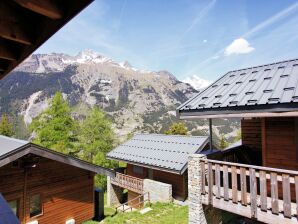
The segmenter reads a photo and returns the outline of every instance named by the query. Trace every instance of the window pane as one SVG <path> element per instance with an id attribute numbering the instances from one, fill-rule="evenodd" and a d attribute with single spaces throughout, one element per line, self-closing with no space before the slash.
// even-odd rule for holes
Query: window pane
<path id="1" fill-rule="evenodd" d="M 17 203 L 18 205 L 17 200 L 12 200 L 14 201 L 9 201 L 8 203 L 14 214 L 17 216 L 17 208 L 18 207 Z"/>
<path id="2" fill-rule="evenodd" d="M 40 194 L 36 194 L 36 195 L 31 196 L 30 201 L 30 217 L 32 217 L 42 214 L 41 198 Z"/>
<path id="3" fill-rule="evenodd" d="M 133 172 L 137 174 L 143 174 L 143 167 L 135 166 L 134 164 L 133 168 Z"/>

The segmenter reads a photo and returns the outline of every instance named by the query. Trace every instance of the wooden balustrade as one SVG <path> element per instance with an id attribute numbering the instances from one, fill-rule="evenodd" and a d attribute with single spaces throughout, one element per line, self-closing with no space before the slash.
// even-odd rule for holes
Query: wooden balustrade
<path id="1" fill-rule="evenodd" d="M 287 170 L 256 166 L 205 159 L 201 159 L 201 179 L 202 189 L 201 187 L 202 200 L 204 204 L 210 204 L 218 208 L 267 223 L 297 223 L 298 205 L 297 207 L 298 195 L 298 171 Z"/>
<path id="2" fill-rule="evenodd" d="M 134 192 L 142 194 L 143 192 L 143 181 L 142 179 L 127 175 L 119 173 L 116 173 L 116 174 L 115 178 L 111 178 L 111 183 L 118 186 L 125 188 Z"/>

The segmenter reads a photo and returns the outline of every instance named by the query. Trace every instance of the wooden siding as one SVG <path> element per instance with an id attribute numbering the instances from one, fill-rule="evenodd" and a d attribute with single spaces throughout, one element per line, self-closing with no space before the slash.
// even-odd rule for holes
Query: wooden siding
<path id="1" fill-rule="evenodd" d="M 295 118 L 265 118 L 265 139 L 264 143 L 265 149 L 265 166 L 286 169 L 294 170 L 298 170 L 297 153 L 297 148 L 296 135 L 297 131 L 295 127 Z"/>
<path id="2" fill-rule="evenodd" d="M 241 122 L 241 128 L 242 140 L 242 144 L 249 147 L 253 150 L 260 151 L 262 150 L 262 144 L 261 125 L 261 119 L 256 118 L 254 119 L 242 119 Z"/>
<path id="3" fill-rule="evenodd" d="M 187 197 L 187 171 L 182 175 L 175 174 L 153 169 L 153 180 L 159 181 L 165 183 L 170 184 L 172 185 L 173 197 L 178 199 L 183 200 Z M 148 168 L 142 167 L 143 171 L 143 174 L 140 174 L 133 172 L 133 165 L 131 164 L 127 164 L 127 175 L 128 175 L 144 179 L 145 178 L 150 178 L 148 177 L 149 175 Z M 130 195 L 130 190 L 128 193 L 128 199 L 132 199 Z"/>
<path id="4" fill-rule="evenodd" d="M 42 224 L 53 223 L 53 219 L 57 223 L 65 223 L 66 220 L 72 218 L 76 220 L 76 223 L 80 223 L 86 220 L 93 218 L 93 179 L 94 175 L 88 171 L 68 165 L 44 158 L 41 158 L 37 166 L 25 172 L 23 168 L 15 167 L 10 164 L 0 168 L 0 191 L 8 201 L 17 199 L 19 202 L 19 212 L 18 212 L 20 219 L 23 223 L 33 220 L 37 220 Z M 35 218 L 29 218 L 29 199 L 31 194 L 41 194 L 43 210 L 43 214 Z M 25 200 L 25 205 L 23 204 L 24 200 L 24 189 L 26 189 Z M 25 181 L 27 187 L 25 188 Z"/>

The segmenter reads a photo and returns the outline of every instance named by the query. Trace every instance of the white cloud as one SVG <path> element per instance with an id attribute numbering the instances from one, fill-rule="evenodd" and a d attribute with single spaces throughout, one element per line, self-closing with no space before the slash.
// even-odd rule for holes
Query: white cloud
<path id="1" fill-rule="evenodd" d="M 208 80 L 200 78 L 199 76 L 195 75 L 188 77 L 182 81 L 191 85 L 191 86 L 197 90 L 201 90 L 205 88 L 211 84 L 212 82 Z"/>
<path id="2" fill-rule="evenodd" d="M 249 43 L 246 39 L 242 38 L 237 38 L 239 39 L 236 39 L 229 45 L 225 48 L 224 54 L 227 56 L 235 54 L 246 54 L 251 52 L 255 50 L 253 47 L 251 47 Z"/>
<path id="3" fill-rule="evenodd" d="M 207 40 L 205 39 L 204 38 L 203 43 L 207 43 Z"/>

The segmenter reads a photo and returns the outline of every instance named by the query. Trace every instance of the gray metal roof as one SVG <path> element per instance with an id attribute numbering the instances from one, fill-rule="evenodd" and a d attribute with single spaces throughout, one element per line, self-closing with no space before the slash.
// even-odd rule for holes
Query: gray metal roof
<path id="1" fill-rule="evenodd" d="M 186 116 L 192 112 L 196 112 L 197 115 L 204 114 L 240 113 L 244 111 L 256 111 L 265 112 L 269 111 L 276 112 L 283 112 L 297 110 L 298 108 L 298 59 L 285 61 L 228 72 L 204 90 L 177 108 L 177 112 Z"/>
<path id="2" fill-rule="evenodd" d="M 0 135 L 0 157 L 16 149 L 29 143 L 28 141 L 21 140 Z"/>
<path id="3" fill-rule="evenodd" d="M 208 136 L 189 136 L 173 135 L 151 134 L 137 134 L 130 140 L 122 144 L 107 154 L 107 158 L 116 160 L 123 161 L 134 164 L 138 164 L 142 166 L 146 166 L 181 174 L 185 171 L 187 167 L 187 163 L 189 155 L 200 151 L 207 144 L 208 140 Z"/>
<path id="4" fill-rule="evenodd" d="M 225 150 L 235 148 L 241 146 L 242 146 L 242 140 L 240 140 L 231 144 L 227 147 L 223 150 Z"/>

